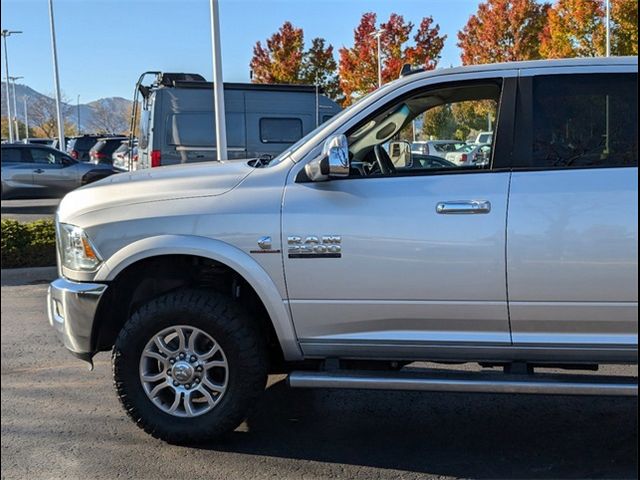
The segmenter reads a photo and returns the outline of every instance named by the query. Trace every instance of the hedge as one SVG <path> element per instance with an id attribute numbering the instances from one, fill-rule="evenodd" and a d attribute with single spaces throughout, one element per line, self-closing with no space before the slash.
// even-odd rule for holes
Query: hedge
<path id="1" fill-rule="evenodd" d="M 55 228 L 53 220 L 40 220 L 28 223 L 23 223 L 10 219 L 2 219 L 1 224 L 1 268 L 39 267 L 44 266 L 56 266 L 55 236 Z"/>

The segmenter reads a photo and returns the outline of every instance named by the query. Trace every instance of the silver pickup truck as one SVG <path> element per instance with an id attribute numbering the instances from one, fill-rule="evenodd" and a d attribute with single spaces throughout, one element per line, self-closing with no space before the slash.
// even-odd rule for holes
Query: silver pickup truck
<path id="1" fill-rule="evenodd" d="M 637 395 L 637 378 L 596 376 L 558 371 L 596 368 L 602 364 L 637 364 L 638 264 L 638 156 L 637 57 L 512 63 L 409 73 L 366 96 L 271 161 L 238 161 L 166 167 L 116 175 L 66 195 L 57 212 L 59 278 L 49 286 L 48 319 L 70 351 L 89 363 L 97 351 L 111 350 L 116 389 L 127 414 L 151 435 L 173 442 L 201 441 L 235 429 L 259 399 L 269 373 L 287 373 L 290 387 L 405 389 L 431 391 Z M 489 162 L 459 165 L 412 151 L 407 141 L 419 118 L 433 138 L 445 126 L 470 137 L 469 111 L 493 122 L 494 135 Z M 482 368 L 470 373 L 432 366 L 436 363 L 478 363 Z M 446 124 L 426 121 L 437 108 L 440 115 L 451 115 Z M 421 361 L 430 368 L 405 367 Z"/>

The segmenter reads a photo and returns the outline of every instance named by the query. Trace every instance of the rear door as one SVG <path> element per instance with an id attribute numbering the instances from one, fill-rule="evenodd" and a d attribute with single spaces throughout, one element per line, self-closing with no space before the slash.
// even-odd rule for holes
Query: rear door
<path id="1" fill-rule="evenodd" d="M 609 67 L 607 73 L 591 69 L 537 70 L 528 71 L 521 80 L 514 170 L 512 175 L 508 213 L 507 256 L 509 304 L 513 343 L 517 346 L 637 346 L 638 255 L 638 178 L 637 71 L 629 67 Z"/>

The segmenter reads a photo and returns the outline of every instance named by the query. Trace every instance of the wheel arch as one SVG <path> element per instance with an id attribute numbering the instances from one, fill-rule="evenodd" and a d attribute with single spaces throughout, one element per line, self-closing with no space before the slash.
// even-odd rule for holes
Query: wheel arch
<path id="1" fill-rule="evenodd" d="M 160 235 L 139 240 L 127 245 L 110 256 L 97 272 L 94 281 L 111 283 L 130 268 L 145 260 L 166 256 L 185 256 L 202 258 L 214 261 L 228 268 L 242 278 L 255 292 L 265 308 L 283 354 L 285 361 L 302 361 L 302 353 L 298 344 L 293 323 L 285 303 L 275 284 L 264 268 L 245 252 L 223 241 L 204 237 L 183 235 Z"/>

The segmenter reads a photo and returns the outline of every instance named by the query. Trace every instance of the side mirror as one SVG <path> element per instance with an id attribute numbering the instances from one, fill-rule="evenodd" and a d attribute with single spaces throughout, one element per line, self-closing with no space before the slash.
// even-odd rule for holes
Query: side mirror
<path id="1" fill-rule="evenodd" d="M 389 143 L 389 155 L 393 164 L 397 168 L 411 168 L 413 163 L 412 159 L 411 146 L 410 142 L 404 141 L 395 141 Z"/>
<path id="2" fill-rule="evenodd" d="M 305 167 L 305 171 L 308 177 L 313 181 L 323 181 L 327 180 L 331 177 L 348 177 L 350 170 L 350 165 L 348 143 L 345 135 L 335 135 L 328 138 L 325 142 L 323 146 L 322 154 L 308 163 Z"/>

